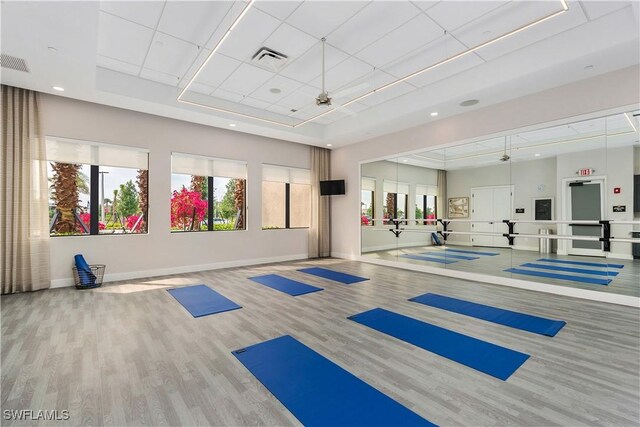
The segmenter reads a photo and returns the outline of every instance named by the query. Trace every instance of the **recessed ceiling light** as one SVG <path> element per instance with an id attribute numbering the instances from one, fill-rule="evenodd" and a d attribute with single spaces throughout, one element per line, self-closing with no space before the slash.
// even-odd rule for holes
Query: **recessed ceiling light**
<path id="1" fill-rule="evenodd" d="M 328 147 L 332 147 L 332 145 L 333 144 L 329 143 L 325 145 Z"/>
<path id="2" fill-rule="evenodd" d="M 593 69 L 594 67 L 594 65 L 588 65 L 583 68 L 586 70 Z"/>
<path id="3" fill-rule="evenodd" d="M 236 127 L 236 124 L 232 123 L 228 125 L 231 127 Z"/>
<path id="4" fill-rule="evenodd" d="M 50 47 L 49 45 L 48 50 L 52 52 L 57 52 L 57 49 L 55 47 L 51 46 Z"/>
<path id="5" fill-rule="evenodd" d="M 431 112 L 430 115 L 431 116 L 433 117 L 438 116 L 438 112 Z"/>
<path id="6" fill-rule="evenodd" d="M 475 99 L 471 99 L 463 101 L 458 105 L 465 107 L 466 107 L 475 105 L 479 103 L 479 100 Z"/>
<path id="7" fill-rule="evenodd" d="M 277 88 L 273 87 L 275 88 L 270 88 L 269 91 L 274 94 L 278 94 L 281 93 L 281 89 Z"/>
<path id="8" fill-rule="evenodd" d="M 65 89 L 59 86 L 52 86 L 52 90 L 53 89 L 57 91 L 64 91 Z"/>
<path id="9" fill-rule="evenodd" d="M 535 157 L 539 157 L 542 155 L 539 153 L 535 153 L 534 155 Z"/>
<path id="10" fill-rule="evenodd" d="M 409 161 L 407 159 L 403 159 L 404 164 L 405 163 Z"/>

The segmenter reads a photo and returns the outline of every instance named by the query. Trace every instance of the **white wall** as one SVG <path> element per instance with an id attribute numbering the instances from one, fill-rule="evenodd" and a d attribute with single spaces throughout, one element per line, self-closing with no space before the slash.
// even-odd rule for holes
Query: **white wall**
<path id="1" fill-rule="evenodd" d="M 359 180 L 359 162 L 458 142 L 485 136 L 500 134 L 525 129 L 555 121 L 577 117 L 640 103 L 639 67 L 635 66 L 580 81 L 484 108 L 442 119 L 423 125 L 334 150 L 332 154 L 332 176 L 343 178 L 352 183 Z M 332 250 L 335 256 L 354 257 L 360 255 L 359 236 L 361 226 L 359 221 L 360 197 L 357 185 L 350 185 L 346 196 L 332 200 L 332 215 L 343 220 L 332 222 Z"/>
<path id="2" fill-rule="evenodd" d="M 384 191 L 383 186 L 385 180 L 409 184 L 410 189 L 407 204 L 407 219 L 415 219 L 416 185 L 437 185 L 437 170 L 385 161 L 370 162 L 362 165 L 362 176 L 376 179 L 375 201 L 374 206 L 375 212 L 374 217 L 378 219 L 383 218 L 383 210 L 385 202 L 383 195 Z M 430 243 L 430 234 L 405 232 L 401 234 L 400 238 L 396 238 L 394 234 L 389 231 L 384 232 L 379 230 L 387 230 L 392 227 L 377 221 L 375 226 L 362 226 L 362 252 L 392 249 L 399 247 L 423 246 Z M 414 223 L 401 226 L 406 229 L 436 229 L 431 226 L 419 226 Z"/>
<path id="3" fill-rule="evenodd" d="M 52 286 L 70 284 L 73 255 L 82 252 L 90 263 L 106 264 L 107 279 L 114 280 L 254 263 L 303 258 L 307 257 L 307 229 L 277 230 L 261 230 L 261 193 L 262 163 L 310 168 L 310 151 L 308 146 L 236 132 L 110 107 L 43 94 L 41 112 L 43 134 L 91 141 L 149 148 L 149 235 L 80 236 L 52 237 L 51 245 Z M 172 151 L 177 151 L 224 158 L 244 160 L 248 162 L 247 206 L 248 230 L 225 232 L 171 233 L 169 216 L 171 187 L 170 156 Z"/>

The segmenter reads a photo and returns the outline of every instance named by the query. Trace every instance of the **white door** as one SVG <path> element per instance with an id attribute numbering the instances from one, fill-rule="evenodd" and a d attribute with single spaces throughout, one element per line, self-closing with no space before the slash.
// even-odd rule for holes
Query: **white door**
<path id="1" fill-rule="evenodd" d="M 477 187 L 471 189 L 471 231 L 481 233 L 503 234 L 508 232 L 508 226 L 501 221 L 507 219 L 511 219 L 511 215 L 513 204 L 513 195 L 512 186 L 497 186 L 495 187 Z M 490 236 L 478 234 L 471 236 L 471 241 L 473 246 L 505 247 L 509 247 L 507 238 L 502 236 Z M 492 221 L 493 224 L 485 222 L 472 222 L 475 221 Z"/>
<path id="2" fill-rule="evenodd" d="M 603 195 L 604 184 L 603 180 L 596 179 L 568 183 L 568 216 L 570 220 L 589 220 L 598 221 L 604 218 L 604 193 Z M 587 241 L 571 240 L 568 245 L 568 253 L 576 255 L 604 256 L 602 242 L 596 241 Z M 601 237 L 602 229 L 600 225 L 571 225 L 569 231 L 571 235 L 578 236 L 584 236 Z"/>

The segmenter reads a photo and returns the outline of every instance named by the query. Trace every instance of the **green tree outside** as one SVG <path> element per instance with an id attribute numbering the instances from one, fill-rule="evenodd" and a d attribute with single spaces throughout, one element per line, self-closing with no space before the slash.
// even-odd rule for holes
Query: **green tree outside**
<path id="1" fill-rule="evenodd" d="M 137 213 L 139 209 L 139 197 L 137 192 L 136 187 L 132 180 L 128 180 L 125 184 L 120 185 L 120 191 L 118 205 L 118 211 L 122 214 L 123 218 L 128 217 Z"/>

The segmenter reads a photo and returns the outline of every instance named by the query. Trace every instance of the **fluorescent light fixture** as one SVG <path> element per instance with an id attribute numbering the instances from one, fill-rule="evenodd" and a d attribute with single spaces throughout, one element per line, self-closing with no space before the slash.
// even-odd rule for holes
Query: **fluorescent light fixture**
<path id="1" fill-rule="evenodd" d="M 433 112 L 429 114 L 433 117 L 438 116 L 438 112 Z"/>
<path id="2" fill-rule="evenodd" d="M 52 90 L 53 89 L 57 91 L 61 91 L 61 92 L 65 90 L 63 87 L 57 86 L 52 86 Z"/>
<path id="3" fill-rule="evenodd" d="M 293 124 L 267 119 L 249 114 L 242 113 L 226 109 L 195 102 L 183 100 L 182 98 L 194 81 L 209 62 L 229 35 L 236 27 L 252 6 L 256 0 L 250 0 L 245 7 L 213 49 L 207 58 L 201 65 L 177 97 L 178 102 L 210 109 L 216 111 L 232 114 L 260 121 L 287 127 L 294 128 L 301 126 L 336 111 L 336 109 L 332 108 L 303 121 Z M 369 96 L 387 89 L 435 68 L 477 51 L 481 49 L 555 17 L 567 11 L 569 8 L 565 0 L 559 0 L 561 4 L 562 9 L 548 15 L 495 38 L 426 67 L 384 85 L 376 88 L 349 101 L 341 104 L 341 107 L 346 107 Z"/>
<path id="4" fill-rule="evenodd" d="M 629 116 L 628 113 L 624 113 L 624 115 L 627 120 L 634 131 L 634 132 L 638 132 L 638 130 L 632 120 Z"/>

